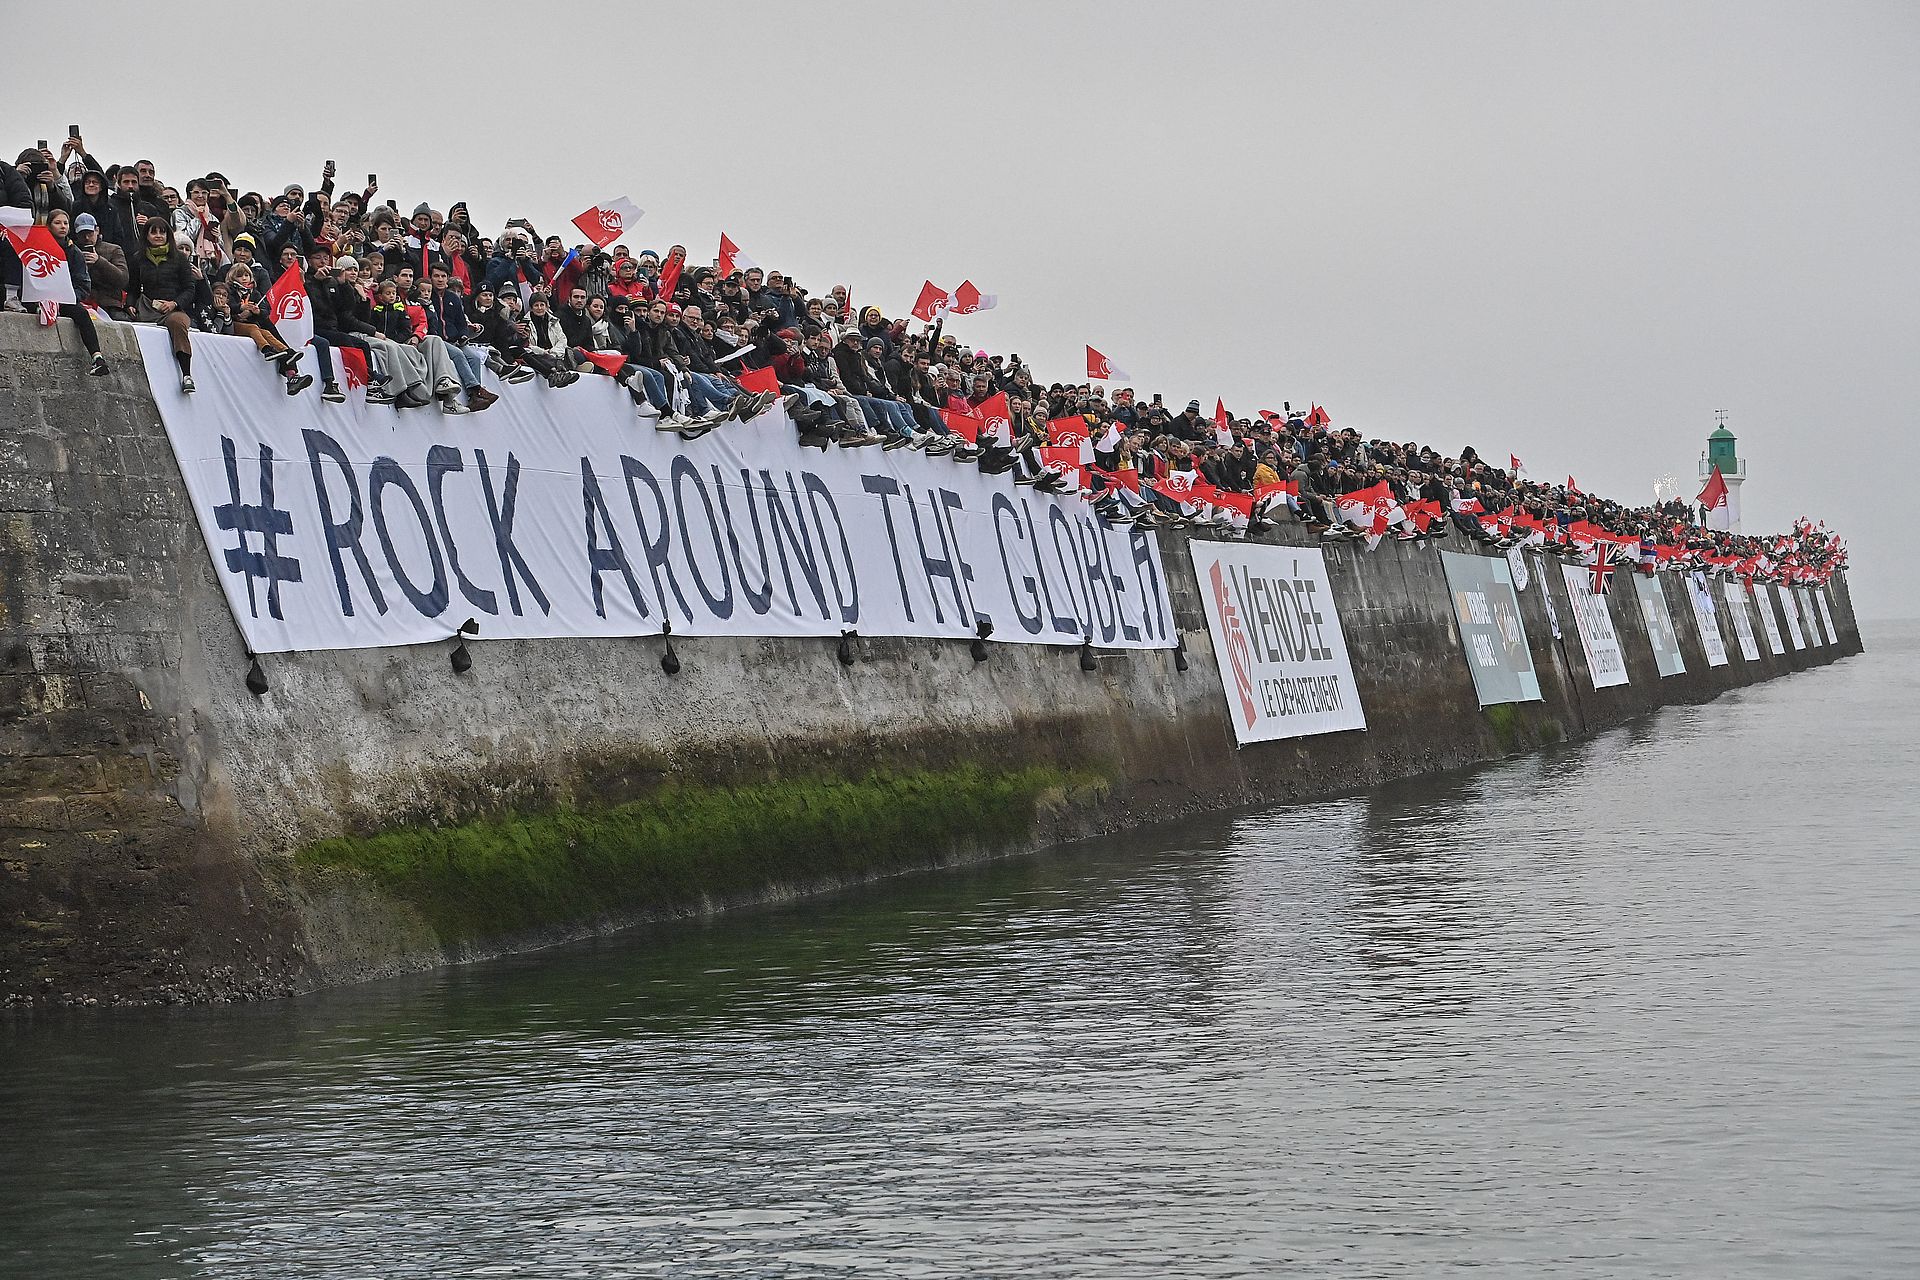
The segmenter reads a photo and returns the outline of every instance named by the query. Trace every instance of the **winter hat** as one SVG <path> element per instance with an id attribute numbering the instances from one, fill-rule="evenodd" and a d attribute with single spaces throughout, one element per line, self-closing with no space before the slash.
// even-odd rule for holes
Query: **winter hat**
<path id="1" fill-rule="evenodd" d="M 420 202 L 414 209 L 411 216 L 416 217 L 423 215 L 431 216 L 432 211 L 429 205 L 425 202 Z"/>

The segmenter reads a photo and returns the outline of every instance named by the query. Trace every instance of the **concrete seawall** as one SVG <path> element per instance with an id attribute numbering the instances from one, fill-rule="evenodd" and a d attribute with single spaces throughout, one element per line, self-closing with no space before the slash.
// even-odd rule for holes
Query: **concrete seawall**
<path id="1" fill-rule="evenodd" d="M 1631 682 L 1592 690 L 1556 562 L 1544 561 L 1567 641 L 1554 641 L 1539 588 L 1520 593 L 1543 701 L 1479 709 L 1435 548 L 1328 548 L 1329 570 L 1369 729 L 1236 749 L 1183 535 L 1162 535 L 1163 562 L 1190 669 L 1168 652 L 1103 653 L 1089 674 L 1075 650 L 997 644 L 978 666 L 960 641 L 859 640 L 849 667 L 831 640 L 674 639 L 682 670 L 664 674 L 661 639 L 476 642 L 471 672 L 454 674 L 444 645 L 283 655 L 262 660 L 272 688 L 257 698 L 243 684 L 248 661 L 217 585 L 130 334 L 115 325 L 102 330 L 114 375 L 88 380 L 74 334 L 4 315 L 0 332 L 0 1003 L 139 1002 L 265 997 L 553 942 L 656 916 L 817 889 L 869 875 L 1014 850 L 1231 804 L 1299 799 L 1507 754 L 1829 661 L 1862 647 L 1843 576 L 1831 584 L 1841 643 L 1746 661 L 1722 610 L 1727 666 L 1708 667 L 1684 581 L 1661 574 L 1687 673 L 1661 679 L 1629 584 L 1616 585 L 1613 611 Z M 847 824 L 860 805 L 897 797 L 925 820 L 864 851 Z M 473 866 L 517 858 L 509 884 L 540 884 L 542 911 L 478 900 Z M 789 853 L 774 832 L 727 824 L 744 806 L 806 831 Z M 634 814 L 645 818 L 648 879 L 623 878 L 635 862 Z M 396 861 L 427 849 L 434 876 Z M 461 831 L 462 863 L 434 833 Z"/>

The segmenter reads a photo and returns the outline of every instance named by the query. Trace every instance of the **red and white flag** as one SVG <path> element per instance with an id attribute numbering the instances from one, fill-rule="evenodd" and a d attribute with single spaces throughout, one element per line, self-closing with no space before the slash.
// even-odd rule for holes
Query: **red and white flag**
<path id="1" fill-rule="evenodd" d="M 1130 374 L 1114 366 L 1108 358 L 1089 345 L 1086 347 L 1087 363 L 1087 376 L 1090 381 L 1127 380 L 1131 378 Z"/>
<path id="2" fill-rule="evenodd" d="M 1116 451 L 1124 440 L 1124 434 L 1119 423 L 1115 422 L 1110 424 L 1095 445 L 1098 452 L 1109 453 Z"/>
<path id="3" fill-rule="evenodd" d="M 1184 503 L 1193 500 L 1195 485 L 1203 482 L 1198 472 L 1190 471 L 1170 471 L 1155 483 L 1155 487 L 1159 492 L 1168 497 Z"/>
<path id="4" fill-rule="evenodd" d="M 1516 475 L 1525 469 L 1520 459 L 1515 455 L 1510 454 L 1510 471 Z"/>
<path id="5" fill-rule="evenodd" d="M 720 237 L 717 268 L 719 276 L 723 279 L 731 275 L 736 271 L 744 271 L 758 266 L 758 263 L 747 255 L 723 232 Z"/>
<path id="6" fill-rule="evenodd" d="M 776 372 L 770 366 L 759 370 L 747 370 L 740 373 L 735 380 L 738 386 L 744 391 L 756 393 L 766 393 L 778 396 L 782 391 Z"/>
<path id="7" fill-rule="evenodd" d="M 947 292 L 927 280 L 910 314 L 929 324 L 948 309 L 952 298 Z"/>
<path id="8" fill-rule="evenodd" d="M 303 351 L 313 338 L 314 326 L 309 294 L 298 261 L 288 266 L 265 296 L 269 318 L 287 346 L 296 352 Z"/>
<path id="9" fill-rule="evenodd" d="M 1231 446 L 1233 439 L 1231 419 L 1224 407 L 1223 401 L 1217 397 L 1213 420 L 1216 442 L 1223 447 Z"/>
<path id="10" fill-rule="evenodd" d="M 1570 494 L 1579 494 L 1584 496 L 1583 492 L 1579 487 L 1573 477 L 1569 475 L 1566 482 L 1566 491 Z"/>
<path id="11" fill-rule="evenodd" d="M 625 196 L 604 204 L 591 207 L 573 219 L 573 223 L 585 237 L 597 247 L 603 247 L 617 239 L 643 216 L 643 211 Z"/>
<path id="12" fill-rule="evenodd" d="M 618 352 L 608 351 L 588 351 L 582 350 L 581 354 L 590 362 L 610 376 L 617 376 L 627 363 L 627 355 Z"/>
<path id="13" fill-rule="evenodd" d="M 1698 495 L 1696 501 L 1709 512 L 1719 509 L 1727 503 L 1729 489 L 1717 465 L 1712 468 L 1710 477 Z"/>
<path id="14" fill-rule="evenodd" d="M 1330 416 L 1321 406 L 1314 405 L 1305 420 L 1306 425 L 1316 427 L 1324 427 L 1329 426 L 1331 421 Z"/>
<path id="15" fill-rule="evenodd" d="M 1079 450 L 1071 447 L 1043 447 L 1038 450 L 1043 469 L 1059 474 L 1068 479 L 1076 490 L 1086 488 L 1086 479 Z"/>
<path id="16" fill-rule="evenodd" d="M 1088 426 L 1084 416 L 1072 415 L 1050 420 L 1048 426 L 1048 444 L 1054 448 L 1077 448 L 1088 441 Z"/>
<path id="17" fill-rule="evenodd" d="M 963 315 L 993 309 L 997 304 L 997 295 L 983 294 L 968 280 L 955 289 L 948 299 L 948 309 L 952 314 Z"/>
<path id="18" fill-rule="evenodd" d="M 975 411 L 947 410 L 943 409 L 939 412 L 949 430 L 970 443 L 976 443 L 985 424 L 984 419 Z"/>
<path id="19" fill-rule="evenodd" d="M 334 348 L 334 353 L 340 364 L 341 372 L 348 391 L 366 387 L 369 383 L 370 376 L 367 353 L 359 349 L 339 346 Z"/>
<path id="20" fill-rule="evenodd" d="M 22 278 L 20 297 L 23 302 L 73 304 L 77 302 L 66 253 L 47 227 L 34 225 L 19 226 L 10 218 L 2 225 L 20 263 Z"/>
<path id="21" fill-rule="evenodd" d="M 985 400 L 975 410 L 983 421 L 983 434 L 997 439 L 1010 446 L 1012 442 L 1012 428 L 1010 402 L 1004 392 L 999 392 Z"/>

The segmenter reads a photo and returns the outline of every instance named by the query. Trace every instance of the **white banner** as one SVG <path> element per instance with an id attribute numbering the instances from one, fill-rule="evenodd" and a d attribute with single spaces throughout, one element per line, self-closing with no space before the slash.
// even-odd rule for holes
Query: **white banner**
<path id="1" fill-rule="evenodd" d="M 1587 568 L 1562 563 L 1562 568 L 1583 649 L 1586 656 L 1592 685 L 1595 689 L 1628 683 L 1629 676 L 1610 612 L 1607 595 L 1593 593 L 1590 588 L 1592 574 Z"/>
<path id="2" fill-rule="evenodd" d="M 1716 603 L 1704 573 L 1696 571 L 1687 574 L 1687 583 L 1697 626 L 1710 668 L 1727 665 L 1729 660 L 1717 619 Z"/>
<path id="3" fill-rule="evenodd" d="M 1684 660 L 1662 583 L 1655 577 L 1635 573 L 1633 582 L 1659 674 L 1663 678 L 1685 673 Z"/>
<path id="4" fill-rule="evenodd" d="M 1770 586 L 1752 583 L 1752 595 L 1763 624 L 1763 628 L 1772 654 L 1779 656 L 1786 652 L 1777 621 Z"/>
<path id="5" fill-rule="evenodd" d="M 1810 594 L 1819 613 L 1830 642 L 1836 645 L 1840 639 L 1834 624 L 1828 598 L 1828 588 L 1821 586 L 1810 588 Z"/>
<path id="6" fill-rule="evenodd" d="M 1832 637 L 1825 629 L 1819 614 L 1812 601 L 1813 590 L 1805 587 L 1795 587 L 1794 592 L 1798 600 L 1799 609 L 1808 633 L 1817 645 L 1824 647 L 1832 643 Z"/>
<path id="7" fill-rule="evenodd" d="M 1787 625 L 1787 633 L 1793 649 L 1802 650 L 1807 647 L 1799 615 L 1798 606 L 1791 590 L 1783 585 L 1776 585 L 1772 589 L 1779 599 Z"/>
<path id="8" fill-rule="evenodd" d="M 1749 596 L 1746 586 L 1737 579 L 1728 578 L 1722 582 L 1722 593 L 1727 603 L 1744 661 L 1759 661 L 1760 653 L 1752 627 Z"/>
<path id="9" fill-rule="evenodd" d="M 1103 525 L 1080 498 L 1040 495 L 972 467 L 906 450 L 803 450 L 779 406 L 751 423 L 730 423 L 693 443 L 651 428 L 612 379 L 592 375 L 567 388 L 488 383 L 502 398 L 484 413 L 462 416 L 367 405 L 359 392 L 335 406 L 310 393 L 292 398 L 246 339 L 194 336 L 196 395 L 182 396 L 164 330 L 140 325 L 136 330 L 168 434 L 233 615 L 254 652 L 402 645 L 444 639 L 472 617 L 482 638 L 653 635 L 664 625 L 683 635 L 971 637 L 990 621 L 993 641 L 1169 649 L 1175 642 L 1157 540 L 1150 532 Z"/>
<path id="10" fill-rule="evenodd" d="M 1319 549 L 1192 541 L 1190 552 L 1237 741 L 1241 744 L 1364 728 L 1365 720 L 1322 553 Z"/>

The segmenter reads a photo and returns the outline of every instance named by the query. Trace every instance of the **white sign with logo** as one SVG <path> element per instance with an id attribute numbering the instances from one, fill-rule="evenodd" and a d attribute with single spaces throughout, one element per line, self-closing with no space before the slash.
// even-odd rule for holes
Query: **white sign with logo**
<path id="1" fill-rule="evenodd" d="M 1759 660 L 1760 652 L 1752 626 L 1748 591 L 1743 583 L 1736 579 L 1727 579 L 1722 582 L 1722 592 L 1733 622 L 1743 659 L 1750 662 Z"/>
<path id="2" fill-rule="evenodd" d="M 1728 657 L 1717 620 L 1717 607 L 1704 573 L 1692 572 L 1687 579 L 1694 613 L 1703 645 L 1710 667 L 1727 665 Z"/>
<path id="3" fill-rule="evenodd" d="M 1776 617 L 1771 590 L 1766 584 L 1752 584 L 1752 592 L 1754 603 L 1760 615 L 1771 653 L 1777 656 L 1783 655 L 1786 651 Z"/>
<path id="4" fill-rule="evenodd" d="M 1365 728 L 1364 715 L 1322 553 L 1318 549 L 1194 541 L 1190 550 L 1236 738 L 1240 744 Z"/>
<path id="5" fill-rule="evenodd" d="M 1592 575 L 1588 569 L 1579 566 L 1563 564 L 1562 568 L 1593 685 L 1596 689 L 1628 683 L 1629 676 L 1609 608 L 1607 596 L 1591 592 Z"/>
<path id="6" fill-rule="evenodd" d="M 1787 625 L 1787 634 L 1794 650 L 1804 650 L 1807 646 L 1801 623 L 1797 604 L 1790 589 L 1784 586 L 1777 586 L 1772 589 L 1778 596 Z"/>
<path id="7" fill-rule="evenodd" d="M 1827 597 L 1826 587 L 1817 586 L 1810 589 L 1810 593 L 1819 613 L 1831 643 L 1838 643 L 1839 635 L 1834 623 Z"/>

